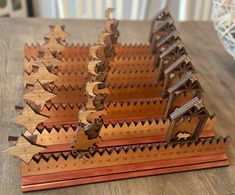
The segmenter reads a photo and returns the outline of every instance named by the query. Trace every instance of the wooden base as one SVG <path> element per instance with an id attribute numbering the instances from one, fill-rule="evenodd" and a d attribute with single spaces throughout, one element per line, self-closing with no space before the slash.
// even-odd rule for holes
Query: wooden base
<path id="1" fill-rule="evenodd" d="M 116 166 L 108 167 L 96 168 L 83 170 L 62 172 L 48 174 L 44 174 L 31 176 L 27 176 L 22 178 L 22 188 L 23 192 L 39 190 L 53 188 L 71 186 L 80 184 L 84 184 L 115 180 L 122 179 L 139 177 L 143 176 L 156 175 L 160 174 L 177 172 L 186 171 L 216 167 L 220 167 L 230 165 L 226 154 L 214 154 L 216 155 L 195 156 L 197 157 L 184 158 L 168 160 L 164 160 L 142 163 L 137 163 L 133 164 Z"/>

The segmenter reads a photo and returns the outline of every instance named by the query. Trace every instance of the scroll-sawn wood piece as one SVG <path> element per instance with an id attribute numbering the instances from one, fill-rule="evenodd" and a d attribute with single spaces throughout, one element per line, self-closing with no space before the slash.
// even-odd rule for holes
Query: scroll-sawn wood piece
<path id="1" fill-rule="evenodd" d="M 55 52 L 60 52 L 66 48 L 60 43 L 58 42 L 60 41 L 53 36 L 50 37 L 47 39 L 46 37 L 47 42 L 43 45 L 43 48 L 48 49 L 50 49 L 51 52 L 57 51 Z"/>
<path id="2" fill-rule="evenodd" d="M 70 36 L 69 33 L 65 32 L 65 26 L 61 26 L 57 24 L 57 25 L 54 26 L 50 26 L 51 31 L 45 36 L 46 38 L 55 37 L 57 39 L 62 39 L 60 40 L 65 41 L 67 37 L 68 38 Z"/>
<path id="3" fill-rule="evenodd" d="M 73 151 L 80 151 L 92 149 L 101 141 L 100 138 L 91 139 L 89 140 L 83 129 L 78 129 L 77 134 L 76 140 L 72 145 Z"/>
<path id="4" fill-rule="evenodd" d="M 37 105 L 39 105 L 41 108 L 42 109 L 46 102 L 56 96 L 56 95 L 50 92 L 49 92 L 43 88 L 43 87 L 39 81 L 36 81 L 36 82 L 31 90 L 27 92 L 24 96 L 25 99 L 31 101 Z"/>
<path id="5" fill-rule="evenodd" d="M 167 138 L 168 142 L 179 141 L 183 141 L 179 138 L 179 134 L 189 134 L 184 140 L 197 140 L 200 134 L 206 123 L 206 122 L 210 115 L 209 113 L 202 102 L 197 96 L 190 101 L 185 104 L 181 107 L 177 109 L 172 113 L 170 115 L 171 120 L 171 124 L 169 128 Z M 182 126 L 183 123 L 188 120 L 192 120 L 195 119 L 197 120 L 195 122 L 190 129 L 184 129 Z"/>
<path id="6" fill-rule="evenodd" d="M 30 75 L 26 74 L 25 74 L 24 78 L 24 82 L 27 84 L 31 84 L 34 85 L 38 79 L 39 82 L 40 81 L 41 84 L 44 84 L 52 82 L 56 80 L 57 78 L 58 77 L 54 74 L 50 73 L 43 62 L 40 62 L 40 66 L 39 64 L 37 72 L 34 73 Z"/>
<path id="7" fill-rule="evenodd" d="M 39 124 L 45 121 L 48 117 L 35 113 L 35 112 L 27 103 L 22 112 L 22 113 L 12 119 L 13 122 L 23 126 L 32 134 L 35 130 L 38 124 Z"/>
<path id="8" fill-rule="evenodd" d="M 10 154 L 18 157 L 24 161 L 24 162 L 28 164 L 31 160 L 33 156 L 45 150 L 45 147 L 36 145 L 31 143 L 30 142 L 26 137 L 22 136 L 21 135 L 18 139 L 16 144 L 10 147 L 4 151 Z"/>

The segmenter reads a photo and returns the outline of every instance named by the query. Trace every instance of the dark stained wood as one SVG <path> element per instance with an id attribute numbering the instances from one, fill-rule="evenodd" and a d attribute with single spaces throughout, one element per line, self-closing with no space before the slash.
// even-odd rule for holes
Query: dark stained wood
<path id="1" fill-rule="evenodd" d="M 5 149 L 8 145 L 7 141 L 8 135 L 20 135 L 20 129 L 9 121 L 15 114 L 14 105 L 18 104 L 23 105 L 23 81 L 22 77 L 23 71 L 23 49 L 25 42 L 31 43 L 38 39 L 42 43 L 41 34 L 48 32 L 48 25 L 61 24 L 65 24 L 67 29 L 73 36 L 69 38 L 69 42 L 94 43 L 97 38 L 97 34 L 103 27 L 103 21 L 89 21 L 65 20 L 61 21 L 53 20 L 31 19 L 0 19 L 0 105 L 1 109 L 0 116 L 0 150 Z M 200 83 L 204 89 L 207 108 L 212 112 L 216 112 L 217 116 L 217 123 L 216 130 L 218 134 L 223 135 L 230 134 L 232 138 L 235 137 L 235 122 L 234 118 L 235 114 L 235 62 L 224 50 L 214 30 L 212 23 L 206 22 L 186 22 L 178 24 L 181 37 L 187 50 L 198 73 Z M 79 186 L 63 189 L 57 189 L 39 192 L 35 194 L 134 194 L 220 194 L 230 194 L 235 193 L 235 162 L 234 151 L 235 143 L 232 141 L 228 151 L 228 155 L 231 162 L 230 166 L 225 168 L 211 169 L 199 171 L 171 174 L 109 182 L 105 182 L 97 184 Z M 18 161 L 9 156 L 0 153 L 0 194 L 21 194 L 20 182 L 20 178 L 18 170 Z M 120 21 L 120 30 L 122 33 L 120 37 L 120 42 L 147 42 L 150 25 L 150 22 L 136 22 Z"/>

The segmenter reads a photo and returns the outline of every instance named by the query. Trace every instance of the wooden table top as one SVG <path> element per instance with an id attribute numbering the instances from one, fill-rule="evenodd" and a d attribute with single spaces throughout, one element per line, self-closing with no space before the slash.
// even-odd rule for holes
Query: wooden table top
<path id="1" fill-rule="evenodd" d="M 204 95 L 208 109 L 217 114 L 217 119 L 216 132 L 220 135 L 225 135 L 229 134 L 232 138 L 232 142 L 227 153 L 231 162 L 229 167 L 169 174 L 108 182 L 42 191 L 31 193 L 35 194 L 97 194 L 95 195 L 103 194 L 176 194 L 235 194 L 235 142 L 233 139 L 235 136 L 235 61 L 226 52 L 223 48 L 216 34 L 212 22 L 185 22 L 177 24 L 182 39 L 192 59 L 192 61 L 198 72 L 199 79 L 205 91 Z M 43 37 L 48 31 L 48 25 L 62 24 L 66 24 L 66 31 L 72 35 L 67 42 L 82 43 L 95 42 L 97 39 L 98 32 L 102 31 L 104 22 L 92 20 L 60 20 L 38 19 L 0 19 L 0 110 L 0 151 L 4 149 L 8 146 L 8 135 L 20 136 L 21 129 L 9 121 L 15 114 L 14 105 L 23 105 L 23 82 L 22 78 L 23 70 L 23 53 L 24 43 L 30 43 L 43 42 Z M 20 177 L 18 170 L 18 166 L 19 160 L 5 154 L 0 153 L 0 194 L 5 194 L 10 195 L 21 194 Z M 150 23 L 137 21 L 132 22 L 128 21 L 120 21 L 120 28 L 121 36 L 119 42 L 139 43 L 143 42 L 147 42 Z"/>

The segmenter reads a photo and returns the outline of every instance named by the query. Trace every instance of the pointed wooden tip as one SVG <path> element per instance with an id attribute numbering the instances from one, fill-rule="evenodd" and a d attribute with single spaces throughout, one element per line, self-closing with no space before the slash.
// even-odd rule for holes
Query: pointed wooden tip
<path id="1" fill-rule="evenodd" d="M 22 113 L 11 119 L 11 121 L 24 127 L 32 134 L 35 130 L 38 124 L 39 124 L 44 121 L 48 119 L 48 117 L 35 113 L 35 112 L 27 103 L 25 107 L 22 112 Z"/>
<path id="2" fill-rule="evenodd" d="M 47 91 L 48 90 L 45 90 L 41 83 L 38 81 L 37 81 L 32 89 L 25 94 L 24 97 L 26 100 L 31 101 L 37 105 L 41 106 L 40 107 L 40 111 L 43 108 L 47 101 L 55 97 L 56 95 L 52 93 Z"/>
<path id="3" fill-rule="evenodd" d="M 34 155 L 39 153 L 43 151 L 47 147 L 36 145 L 31 143 L 30 140 L 23 135 L 20 137 L 19 137 L 15 145 L 12 146 L 1 152 L 3 152 L 3 153 L 7 152 L 9 154 L 18 157 L 24 161 L 24 162 L 28 164 L 31 160 Z"/>
<path id="4" fill-rule="evenodd" d="M 110 17 L 111 19 L 111 13 L 116 9 L 114 8 L 107 8 L 105 11 L 105 17 L 109 19 Z"/>

